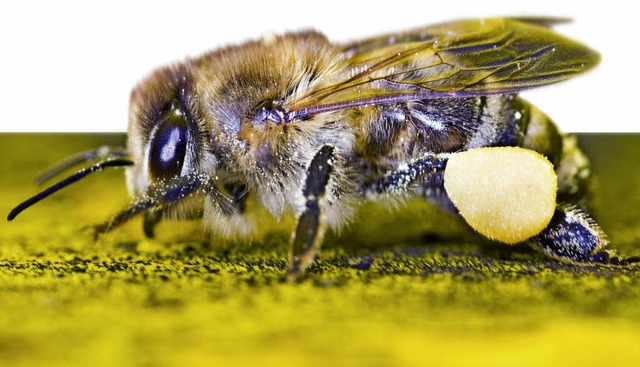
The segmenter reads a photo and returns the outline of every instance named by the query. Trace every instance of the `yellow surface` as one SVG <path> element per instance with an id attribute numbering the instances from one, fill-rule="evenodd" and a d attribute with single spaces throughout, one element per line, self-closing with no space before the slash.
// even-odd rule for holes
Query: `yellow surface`
<path id="1" fill-rule="evenodd" d="M 637 267 L 626 268 L 564 265 L 544 258 L 525 247 L 496 245 L 473 234 L 460 222 L 420 202 L 411 202 L 408 209 L 391 211 L 370 205 L 362 209 L 363 217 L 340 236 L 329 235 L 320 261 L 299 284 L 280 281 L 285 269 L 289 232 L 277 231 L 241 244 L 203 244 L 198 223 L 161 224 L 157 240 L 144 240 L 137 220 L 94 242 L 83 226 L 99 222 L 127 203 L 123 174 L 117 170 L 92 176 L 20 215 L 13 223 L 0 223 L 0 366 L 171 366 L 318 365 L 413 366 L 502 366 L 577 365 L 582 366 L 637 365 L 640 329 L 640 275 Z M 586 139 L 600 154 L 594 165 L 601 181 L 593 202 L 615 248 L 628 255 L 639 255 L 640 174 L 636 168 L 640 141 L 638 137 L 612 139 Z M 4 136 L 0 136 L 2 163 L 0 212 L 7 213 L 15 204 L 37 190 L 28 184 L 37 171 L 73 152 L 123 138 L 107 136 Z"/>

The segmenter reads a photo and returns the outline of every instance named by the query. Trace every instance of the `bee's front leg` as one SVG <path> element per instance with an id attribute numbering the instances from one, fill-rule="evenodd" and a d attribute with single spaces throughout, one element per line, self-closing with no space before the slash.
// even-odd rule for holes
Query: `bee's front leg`
<path id="1" fill-rule="evenodd" d="M 303 204 L 297 218 L 297 225 L 293 237 L 289 260 L 289 269 L 287 275 L 288 280 L 296 280 L 314 260 L 321 244 L 326 225 L 324 215 L 324 207 L 326 203 L 326 189 L 333 171 L 334 155 L 334 147 L 325 144 L 315 155 L 306 171 L 306 177 L 302 192 Z"/>
<path id="2" fill-rule="evenodd" d="M 162 219 L 162 214 L 161 210 L 150 210 L 145 212 L 143 216 L 143 231 L 146 238 L 153 239 L 155 236 L 155 229 Z"/>

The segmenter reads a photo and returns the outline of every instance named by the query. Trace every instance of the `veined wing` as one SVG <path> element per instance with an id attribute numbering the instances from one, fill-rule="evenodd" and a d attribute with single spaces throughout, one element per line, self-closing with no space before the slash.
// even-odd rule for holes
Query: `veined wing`
<path id="1" fill-rule="evenodd" d="M 441 24 L 409 32 L 387 35 L 349 44 L 343 45 L 343 56 L 349 67 L 326 84 L 288 104 L 288 120 L 305 117 L 318 113 L 365 105 L 434 98 L 455 98 L 497 94 L 516 93 L 525 89 L 566 80 L 595 66 L 599 61 L 599 55 L 584 45 L 558 34 L 547 27 L 555 22 L 551 19 L 535 18 L 530 21 L 519 19 L 495 18 L 480 20 L 464 20 Z"/>

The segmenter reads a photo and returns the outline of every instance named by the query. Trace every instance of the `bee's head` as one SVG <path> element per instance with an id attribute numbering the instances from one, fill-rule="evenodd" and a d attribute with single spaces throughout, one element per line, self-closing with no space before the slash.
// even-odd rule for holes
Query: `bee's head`
<path id="1" fill-rule="evenodd" d="M 128 183 L 132 195 L 142 195 L 151 185 L 157 185 L 202 171 L 202 153 L 206 140 L 200 128 L 202 121 L 200 107 L 196 99 L 196 91 L 192 81 L 192 71 L 188 62 L 159 70 L 145 80 L 132 91 L 130 107 L 127 150 L 136 164 L 128 169 Z M 206 167 L 209 172 L 212 167 Z"/>
<path id="2" fill-rule="evenodd" d="M 172 212 L 178 216 L 190 216 L 202 211 L 205 203 L 214 210 L 231 213 L 234 209 L 227 196 L 220 192 L 214 179 L 217 161 L 213 154 L 202 154 L 209 150 L 207 136 L 192 80 L 192 72 L 189 62 L 159 70 L 145 80 L 132 92 L 130 108 L 127 149 L 99 149 L 78 154 L 45 173 L 43 180 L 47 180 L 72 166 L 83 162 L 100 160 L 92 166 L 83 169 L 51 186 L 17 206 L 7 217 L 11 220 L 21 212 L 44 198 L 93 172 L 97 172 L 107 167 L 128 166 L 127 176 L 129 189 L 133 199 L 129 206 L 97 228 L 97 232 L 105 232 L 140 213 Z M 183 200 L 197 193 L 202 193 L 207 200 Z"/>
<path id="3" fill-rule="evenodd" d="M 215 210 L 225 213 L 232 213 L 235 209 L 227 196 L 219 191 L 217 173 L 218 160 L 212 152 L 211 143 L 199 101 L 197 90 L 193 80 L 194 67 L 189 60 L 157 71 L 144 80 L 132 92 L 130 104 L 127 150 L 134 164 L 127 169 L 127 181 L 130 193 L 134 198 L 130 206 L 114 217 L 100 229 L 106 231 L 136 214 L 144 212 L 151 213 L 161 211 L 175 218 L 186 218 L 202 215 L 203 210 Z"/>

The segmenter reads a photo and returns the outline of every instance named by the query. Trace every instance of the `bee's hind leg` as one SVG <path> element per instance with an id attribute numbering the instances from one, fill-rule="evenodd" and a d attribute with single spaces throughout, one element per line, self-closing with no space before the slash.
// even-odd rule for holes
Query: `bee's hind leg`
<path id="1" fill-rule="evenodd" d="M 325 144 L 315 155 L 307 169 L 305 181 L 302 192 L 304 202 L 297 217 L 297 225 L 293 237 L 289 260 L 289 269 L 287 275 L 287 280 L 296 280 L 310 264 L 314 261 L 320 246 L 326 225 L 323 210 L 326 203 L 325 193 L 333 170 L 334 156 L 334 147 Z"/>
<path id="2" fill-rule="evenodd" d="M 528 242 L 533 248 L 540 251 L 548 256 L 572 263 L 595 263 L 617 265 L 627 265 L 640 261 L 640 259 L 632 257 L 626 258 L 615 255 L 614 251 L 605 249 L 608 244 L 606 236 L 599 226 L 590 216 L 577 206 L 565 204 L 559 204 L 548 226 L 540 233 L 532 238 Z"/>

